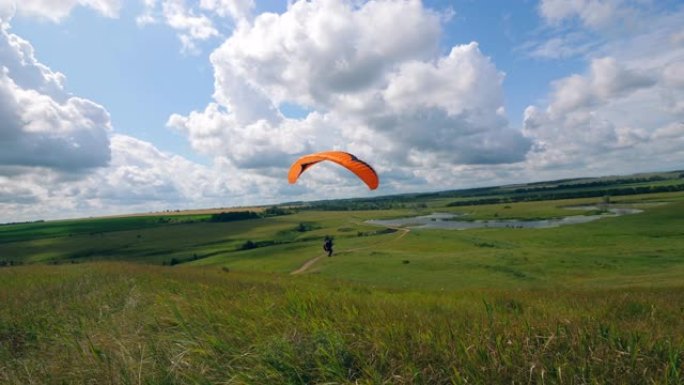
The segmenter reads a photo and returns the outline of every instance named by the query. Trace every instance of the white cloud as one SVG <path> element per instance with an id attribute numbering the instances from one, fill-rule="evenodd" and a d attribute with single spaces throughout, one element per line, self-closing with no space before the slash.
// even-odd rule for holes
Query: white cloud
<path id="1" fill-rule="evenodd" d="M 608 57 L 593 60 L 591 64 L 592 78 L 592 85 L 597 96 L 606 99 L 621 96 L 637 90 L 641 88 L 652 86 L 656 81 L 655 77 L 648 72 L 628 69 L 622 66 L 613 58 Z"/>
<path id="2" fill-rule="evenodd" d="M 146 25 L 162 22 L 176 31 L 184 53 L 198 54 L 200 50 L 197 43 L 205 42 L 222 35 L 219 27 L 226 24 L 224 19 L 228 18 L 237 23 L 250 18 L 255 5 L 254 0 L 204 0 L 187 2 L 183 0 L 143 0 L 143 12 L 136 19 L 137 24 L 142 27 Z"/>
<path id="3" fill-rule="evenodd" d="M 9 23 L 0 27 L 0 64 L 8 70 L 15 83 L 21 88 L 32 89 L 50 96 L 54 98 L 61 98 L 65 95 L 63 88 L 65 77 L 62 73 L 53 71 L 48 67 L 38 61 L 35 57 L 33 48 L 29 42 L 16 35 L 9 32 L 10 28 Z"/>
<path id="4" fill-rule="evenodd" d="M 200 7 L 203 9 L 214 12 L 221 17 L 230 17 L 236 20 L 240 20 L 249 18 L 255 6 L 254 0 L 200 0 Z"/>
<path id="5" fill-rule="evenodd" d="M 296 155 L 310 151 L 341 149 L 351 151 L 368 160 L 390 177 L 386 186 L 392 186 L 392 175 L 405 180 L 405 188 L 423 183 L 427 177 L 422 170 L 435 167 L 446 174 L 456 164 L 498 164 L 523 161 L 531 142 L 509 126 L 505 116 L 502 86 L 504 76 L 474 43 L 454 47 L 443 57 L 438 50 L 443 15 L 425 8 L 419 1 L 373 1 L 362 3 L 339 1 L 301 1 L 291 4 L 284 14 L 263 14 L 239 25 L 232 35 L 211 56 L 215 74 L 214 101 L 202 111 L 194 111 L 186 116 L 174 114 L 167 124 L 186 133 L 195 149 L 224 158 L 238 167 L 252 169 L 269 176 L 275 166 L 289 165 Z M 312 112 L 305 118 L 286 118 L 278 108 L 284 104 L 300 106 Z M 302 183 L 311 187 L 324 175 L 313 173 Z"/>
<path id="6" fill-rule="evenodd" d="M 108 112 L 101 106 L 91 101 L 68 93 L 65 88 L 66 76 L 39 62 L 30 43 L 10 32 L 11 11 L 2 20 L 0 32 L 0 146 L 0 210 L 3 214 L 2 221 L 45 219 L 197 207 L 211 207 L 253 203 L 257 196 L 260 203 L 272 202 L 278 189 L 274 178 L 239 172 L 233 164 L 218 156 L 213 167 L 207 167 L 178 156 L 162 152 L 151 144 L 131 137 L 113 133 Z M 168 8 L 169 22 L 198 40 L 206 36 L 201 21 L 184 18 L 187 14 Z M 257 123 L 252 129 L 258 133 L 260 129 Z"/>
<path id="7" fill-rule="evenodd" d="M 670 34 L 670 40 L 672 44 L 677 45 L 683 45 L 684 43 L 684 29 L 680 29 L 682 30 L 675 31 Z"/>
<path id="8" fill-rule="evenodd" d="M 600 104 L 606 103 L 612 99 L 628 94 L 641 88 L 646 88 L 655 84 L 656 79 L 645 71 L 641 72 L 625 68 L 617 63 L 614 58 L 606 57 L 607 58 L 594 59 L 591 63 L 590 73 L 586 76 L 574 75 L 556 81 L 553 85 L 554 91 L 551 96 L 552 100 L 548 112 L 555 117 L 562 117 L 574 111 Z"/>
<path id="9" fill-rule="evenodd" d="M 112 18 L 117 17 L 121 7 L 121 0 L 61 0 L 57 1 L 51 0 L 0 0 L 0 14 L 5 13 L 8 17 L 15 13 L 21 16 L 34 17 L 49 20 L 53 22 L 59 22 L 68 16 L 74 7 L 81 6 L 91 8 L 104 16 Z"/>
<path id="10" fill-rule="evenodd" d="M 11 167 L 0 166 L 0 210 L 3 214 L 2 221 L 14 221 L 76 217 L 96 215 L 159 211 L 168 209 L 220 207 L 254 203 L 254 197 L 259 195 L 261 204 L 273 201 L 277 188 L 271 178 L 240 172 L 219 158 L 213 167 L 203 166 L 176 155 L 163 152 L 150 143 L 139 140 L 129 136 L 114 134 L 111 139 L 112 159 L 108 167 L 99 169 L 86 175 L 75 177 L 46 168 L 34 169 L 30 174 Z"/>
<path id="11" fill-rule="evenodd" d="M 681 22 L 684 18 L 684 9 L 673 12 L 650 14 L 652 28 L 618 36 L 613 36 L 588 54 L 591 58 L 585 74 L 576 74 L 554 81 L 547 107 L 529 106 L 525 112 L 524 133 L 536 143 L 526 166 L 533 169 L 569 169 L 577 175 L 593 170 L 609 170 L 613 173 L 640 171 L 681 167 L 684 151 L 684 140 L 676 136 L 681 130 L 681 122 L 684 117 L 684 76 L 679 69 L 684 66 L 684 48 L 675 41 L 667 38 L 681 29 Z"/>
<path id="12" fill-rule="evenodd" d="M 663 72 L 663 81 L 668 87 L 684 89 L 684 57 L 682 60 L 669 63 L 665 68 Z"/>
<path id="13" fill-rule="evenodd" d="M 384 143 L 377 151 L 386 152 L 389 159 L 408 163 L 434 166 L 446 162 L 456 164 L 501 163 L 522 161 L 530 143 L 509 126 L 503 113 L 503 94 L 502 90 L 503 74 L 499 72 L 491 61 L 481 53 L 476 43 L 471 44 L 453 47 L 450 53 L 434 62 L 410 61 L 402 64 L 392 73 L 387 76 L 387 84 L 383 89 L 360 100 L 362 106 L 370 106 L 374 100 L 376 104 L 374 109 L 363 108 L 358 112 L 358 118 L 376 136 L 368 143 Z M 355 112 L 352 108 L 344 106 L 344 112 Z M 348 137 L 353 137 L 352 130 L 347 130 Z"/>
<path id="14" fill-rule="evenodd" d="M 591 28 L 602 28 L 619 23 L 636 23 L 638 18 L 637 15 L 647 2 L 640 0 L 541 0 L 539 8 L 540 13 L 545 20 L 551 23 L 559 23 L 569 19 L 576 18 L 584 25 Z"/>
<path id="15" fill-rule="evenodd" d="M 164 205 L 181 205 L 198 201 L 219 194 L 231 195 L 232 191 L 225 185 L 215 188 L 214 182 L 226 178 L 221 178 L 209 169 L 179 156 L 163 152 L 150 143 L 123 135 L 113 135 L 112 140 L 112 161 L 109 168 L 101 170 L 90 177 L 89 185 L 98 185 L 95 198 L 103 205 L 124 206 L 132 203 L 140 208 L 150 205 L 158 208 Z"/>
<path id="16" fill-rule="evenodd" d="M 571 33 L 561 36 L 554 36 L 546 40 L 536 42 L 532 41 L 523 44 L 517 51 L 527 52 L 531 57 L 543 59 L 565 59 L 585 55 L 601 43 L 595 39 L 586 39 L 586 36 L 576 33 Z"/>
<path id="17" fill-rule="evenodd" d="M 7 24 L 0 29 L 0 109 L 0 138 L 0 165 L 54 168 L 74 172 L 106 165 L 109 159 L 109 144 L 108 133 L 111 129 L 109 114 L 104 108 L 89 100 L 69 95 L 63 88 L 64 75 L 52 71 L 46 66 L 38 62 L 33 54 L 33 49 L 28 42 L 9 32 Z"/>
<path id="18" fill-rule="evenodd" d="M 663 21 L 668 17 L 662 17 L 669 12 L 660 8 L 662 4 L 649 0 L 539 0 L 538 13 L 546 25 L 536 31 L 537 37 L 524 43 L 517 49 L 535 58 L 556 60 L 577 57 L 595 57 L 598 51 L 612 42 L 636 38 L 654 29 L 653 19 Z M 674 33 L 664 38 L 675 41 L 678 35 Z M 607 56 L 610 52 L 603 52 L 601 56 Z"/>
<path id="19" fill-rule="evenodd" d="M 164 17 L 167 24 L 179 32 L 179 37 L 185 51 L 189 52 L 193 52 L 197 51 L 196 42 L 206 40 L 219 35 L 218 31 L 215 27 L 213 21 L 205 15 L 201 14 L 197 14 L 191 9 L 186 8 L 183 0 L 168 0 L 163 2 L 162 8 Z"/>
<path id="20" fill-rule="evenodd" d="M 158 21 L 154 14 L 156 9 L 157 4 L 157 0 L 142 0 L 143 6 L 143 10 L 141 14 L 136 17 L 136 22 L 138 26 L 142 27 L 149 24 L 154 24 Z"/>
<path id="21" fill-rule="evenodd" d="M 440 32 L 439 15 L 423 8 L 419 1 L 373 1 L 355 8 L 349 1 L 301 1 L 294 3 L 285 14 L 262 14 L 251 23 L 240 24 L 235 32 L 211 57 L 218 74 L 217 81 L 223 80 L 220 71 L 248 78 L 250 82 L 262 88 L 277 104 L 284 100 L 290 100 L 304 105 L 327 106 L 335 100 L 327 100 L 337 95 L 358 92 L 377 85 L 388 70 L 405 60 L 432 58 L 436 52 Z M 219 84 L 217 92 L 229 87 Z M 403 20 L 399 26 L 395 21 L 399 19 Z"/>

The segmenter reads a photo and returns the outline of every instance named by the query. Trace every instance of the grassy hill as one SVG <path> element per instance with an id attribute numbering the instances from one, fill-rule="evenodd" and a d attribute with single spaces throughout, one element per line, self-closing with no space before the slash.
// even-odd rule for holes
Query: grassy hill
<path id="1" fill-rule="evenodd" d="M 214 212 L 41 222 L 0 226 L 0 341 L 0 383 L 271 384 L 353 383 L 376 384 L 569 383 L 680 384 L 684 378 L 684 192 L 660 188 L 681 185 L 678 172 L 640 177 L 563 181 L 471 191 L 405 195 L 399 197 L 292 204 L 221 216 Z M 596 214 L 567 208 L 571 206 L 607 203 L 644 210 L 638 214 L 604 218 L 588 223 L 551 228 L 486 228 L 459 230 L 378 227 L 365 220 L 416 216 L 437 212 L 463 213 L 468 220 L 535 219 Z M 604 195 L 633 183 L 651 187 L 648 194 Z M 335 237 L 335 256 L 323 258 L 322 241 L 327 234 Z M 493 195 L 506 201 L 484 204 Z M 537 199 L 539 193 L 554 193 L 546 200 Z M 509 199 L 531 193 L 535 199 Z M 472 205 L 450 204 L 471 199 Z"/>
<path id="2" fill-rule="evenodd" d="M 572 383 L 679 384 L 682 380 L 682 358 L 684 322 L 682 286 L 608 289 L 487 289 L 451 291 L 389 290 L 311 277 L 236 272 L 202 268 L 166 268 L 158 266 L 101 262 L 58 266 L 25 266 L 0 270 L 0 299 L 3 304 L 0 321 L 0 382 L 9 384 L 48 383 L 180 384 L 195 383 L 273 384 L 352 383 L 444 384 L 489 383 Z"/>

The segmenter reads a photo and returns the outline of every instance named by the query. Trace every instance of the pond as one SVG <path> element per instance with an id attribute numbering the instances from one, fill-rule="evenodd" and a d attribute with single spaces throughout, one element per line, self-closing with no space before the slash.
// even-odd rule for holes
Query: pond
<path id="1" fill-rule="evenodd" d="M 578 215 L 555 218 L 535 220 L 517 220 L 513 219 L 501 220 L 471 220 L 463 219 L 468 214 L 440 213 L 433 213 L 429 215 L 383 220 L 368 220 L 367 223 L 375 225 L 394 227 L 427 228 L 462 230 L 477 228 L 549 228 L 591 222 L 602 218 L 641 213 L 642 210 L 632 208 L 618 207 L 614 208 L 608 208 L 606 213 L 594 215 Z M 598 206 L 577 206 L 566 208 L 574 210 L 599 210 Z"/>

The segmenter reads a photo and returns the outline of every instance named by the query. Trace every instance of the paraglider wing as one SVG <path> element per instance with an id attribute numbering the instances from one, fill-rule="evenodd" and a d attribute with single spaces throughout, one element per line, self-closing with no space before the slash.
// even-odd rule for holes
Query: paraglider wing
<path id="1" fill-rule="evenodd" d="M 326 151 L 303 156 L 293 163 L 288 174 L 288 180 L 290 184 L 294 184 L 302 173 L 315 164 L 325 160 L 334 162 L 348 169 L 356 175 L 372 190 L 376 189 L 379 184 L 379 179 L 377 174 L 372 167 L 352 154 L 340 151 Z"/>

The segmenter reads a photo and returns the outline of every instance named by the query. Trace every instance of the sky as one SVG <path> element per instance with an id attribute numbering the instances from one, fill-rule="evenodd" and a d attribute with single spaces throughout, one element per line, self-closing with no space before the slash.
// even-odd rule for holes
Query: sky
<path id="1" fill-rule="evenodd" d="M 684 169 L 684 0 L 372 0 L 259 1 L 255 0 L 0 0 L 0 223 L 161 211 L 273 204 L 283 202 L 375 196 L 522 183 L 563 178 Z M 301 155 L 322 150 L 349 151 L 373 166 L 380 176 L 380 187 L 373 192 L 340 166 L 322 163 L 307 171 L 294 186 L 287 183 L 288 167 Z"/>

